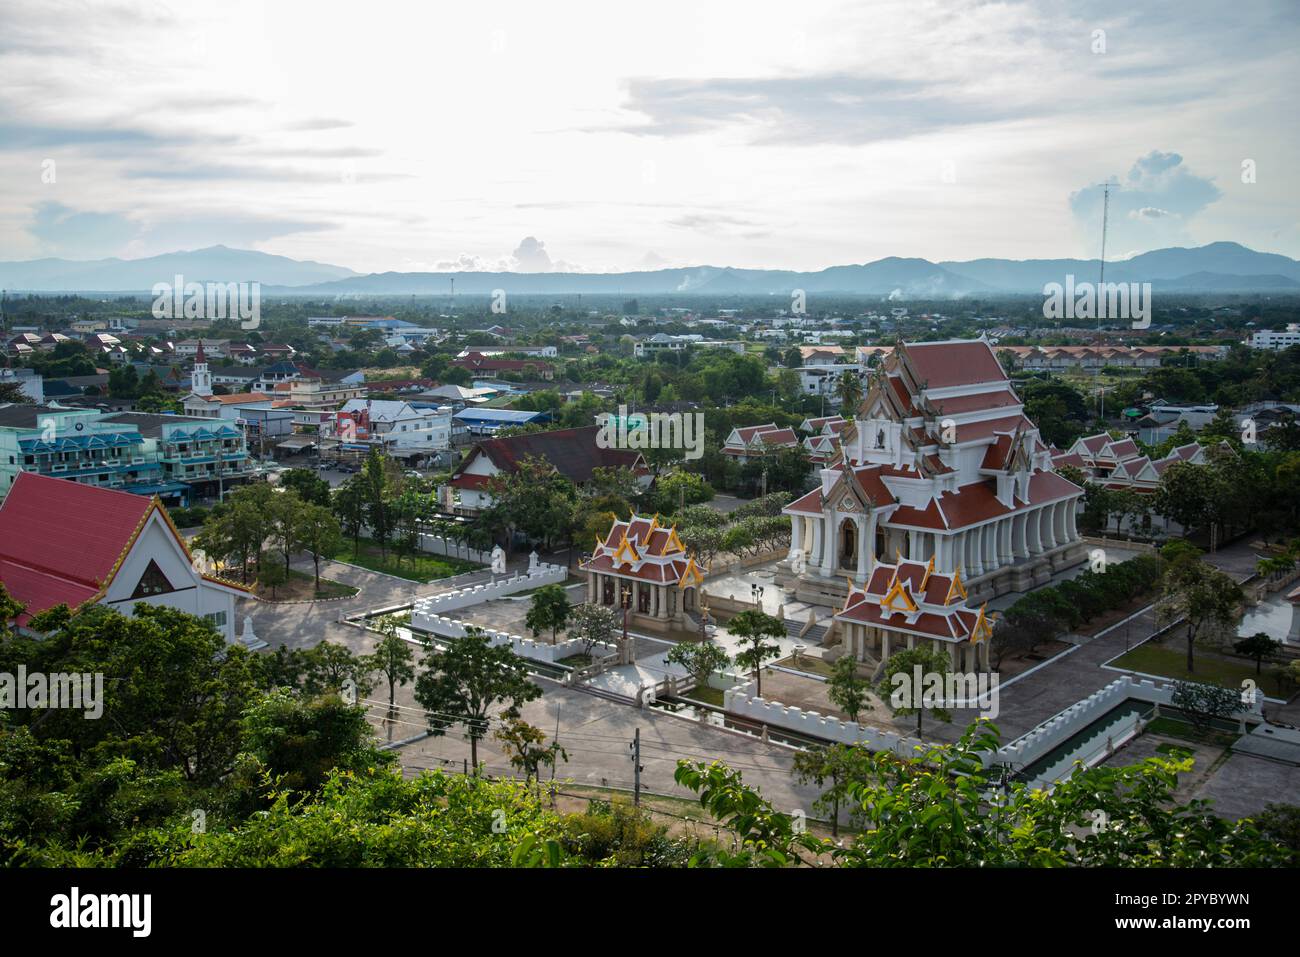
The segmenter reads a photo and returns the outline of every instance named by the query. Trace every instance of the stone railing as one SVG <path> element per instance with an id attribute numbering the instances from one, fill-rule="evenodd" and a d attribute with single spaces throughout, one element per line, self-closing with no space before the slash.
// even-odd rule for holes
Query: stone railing
<path id="1" fill-rule="evenodd" d="M 585 642 L 575 638 L 558 641 L 553 644 L 544 640 L 525 637 L 483 627 L 482 632 L 487 636 L 492 647 L 509 644 L 516 655 L 529 659 L 553 664 L 568 657 L 585 652 Z M 424 618 L 424 624 L 416 626 L 430 633 L 449 638 L 462 638 L 472 626 L 462 621 L 441 615 L 431 615 Z M 592 654 L 613 653 L 617 650 L 612 645 L 598 644 L 592 650 Z M 419 639 L 409 639 L 414 643 L 418 643 Z"/>
<path id="2" fill-rule="evenodd" d="M 915 755 L 918 741 L 872 727 L 781 704 L 752 695 L 753 682 L 724 690 L 724 711 L 770 726 L 840 743 L 861 745 L 872 751 L 889 751 L 908 757 Z"/>
<path id="3" fill-rule="evenodd" d="M 564 567 L 547 563 L 540 563 L 525 573 L 517 573 L 494 582 L 477 584 L 431 596 L 416 599 L 412 609 L 412 625 L 423 630 L 433 630 L 420 623 L 422 619 L 446 614 L 450 611 L 483 603 L 511 594 L 552 583 L 560 583 L 566 580 L 568 572 Z"/>

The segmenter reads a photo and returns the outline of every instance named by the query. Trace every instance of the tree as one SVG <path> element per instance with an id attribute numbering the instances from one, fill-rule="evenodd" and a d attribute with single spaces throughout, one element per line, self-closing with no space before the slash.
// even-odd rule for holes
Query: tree
<path id="1" fill-rule="evenodd" d="M 838 376 L 835 386 L 835 393 L 841 404 L 840 406 L 842 415 L 849 418 L 853 417 L 861 401 L 863 393 L 862 379 L 854 370 L 846 370 Z"/>
<path id="2" fill-rule="evenodd" d="M 1231 577 L 1197 558 L 1186 555 L 1170 564 L 1165 573 L 1162 596 L 1158 606 L 1158 618 L 1165 623 L 1183 619 L 1186 625 L 1187 653 L 1187 672 L 1194 672 L 1194 641 L 1206 626 L 1227 626 L 1235 621 L 1238 607 L 1244 598 L 1241 588 Z"/>
<path id="3" fill-rule="evenodd" d="M 619 617 L 611 607 L 590 603 L 583 603 L 573 607 L 570 616 L 568 636 L 579 640 L 583 646 L 583 654 L 590 658 L 596 644 L 611 645 L 615 642 L 620 624 Z"/>
<path id="4" fill-rule="evenodd" d="M 314 582 L 316 593 L 320 592 L 320 559 L 336 552 L 341 544 L 342 538 L 338 520 L 328 508 L 315 504 L 306 504 L 301 512 L 298 541 L 311 554 L 314 566 Z"/>
<path id="5" fill-rule="evenodd" d="M 360 476 L 364 497 L 365 516 L 371 531 L 371 536 L 375 543 L 380 546 L 381 556 L 386 557 L 388 544 L 392 528 L 388 499 L 391 486 L 385 469 L 384 460 L 377 449 L 371 448 Z"/>
<path id="6" fill-rule="evenodd" d="M 1176 680 L 1171 697 L 1171 704 L 1186 715 L 1198 731 L 1203 732 L 1209 729 L 1214 721 L 1228 718 L 1242 706 L 1240 693 L 1216 685 Z"/>
<path id="7" fill-rule="evenodd" d="M 947 655 L 919 645 L 913 648 L 895 652 L 886 660 L 877 691 L 897 716 L 917 715 L 917 734 L 921 735 L 924 712 L 929 711 L 940 721 L 951 722 L 951 713 L 943 706 L 947 703 L 942 689 L 951 670 L 951 658 Z M 918 667 L 920 678 L 919 687 L 916 678 Z M 940 685 L 937 693 L 934 684 Z"/>
<path id="8" fill-rule="evenodd" d="M 1237 653 L 1255 660 L 1257 667 L 1256 672 L 1258 677 L 1262 671 L 1262 665 L 1265 660 L 1276 661 L 1283 646 L 1282 642 L 1276 640 L 1264 632 L 1258 632 L 1235 643 L 1233 647 Z"/>
<path id="9" fill-rule="evenodd" d="M 540 767 L 555 767 L 557 758 L 568 761 L 567 751 L 555 740 L 545 745 L 546 737 L 541 730 L 518 718 L 509 718 L 492 735 L 506 750 L 511 765 L 524 773 L 525 784 L 531 779 L 535 779 L 540 790 Z"/>
<path id="10" fill-rule="evenodd" d="M 257 760 L 258 768 L 276 782 L 276 789 L 316 792 L 333 771 L 358 771 L 392 764 L 394 756 L 375 747 L 373 730 L 365 718 L 366 709 L 344 701 L 334 694 L 302 701 L 282 689 L 269 692 L 253 705 L 244 717 L 247 752 Z"/>
<path id="11" fill-rule="evenodd" d="M 293 490 L 303 502 L 321 506 L 329 506 L 331 489 L 329 483 L 312 470 L 304 468 L 292 468 L 281 474 L 279 484 L 281 488 Z"/>
<path id="12" fill-rule="evenodd" d="M 726 626 L 727 632 L 737 639 L 741 648 L 735 657 L 736 666 L 751 671 L 756 681 L 756 696 L 761 697 L 761 672 L 763 664 L 780 653 L 780 646 L 765 640 L 787 637 L 784 621 L 757 610 L 752 609 L 741 612 L 730 619 Z"/>
<path id="13" fill-rule="evenodd" d="M 288 570 L 282 565 L 277 562 L 270 561 L 263 563 L 259 561 L 261 567 L 257 574 L 257 582 L 260 587 L 270 592 L 272 600 L 276 597 L 277 589 L 288 582 Z"/>
<path id="14" fill-rule="evenodd" d="M 698 643 L 688 642 L 678 642 L 665 656 L 666 661 L 684 668 L 692 678 L 696 686 L 707 686 L 712 675 L 731 663 L 731 659 L 724 648 L 710 641 L 706 640 Z"/>
<path id="15" fill-rule="evenodd" d="M 480 515 L 480 522 L 510 543 L 517 532 L 547 548 L 555 540 L 567 540 L 571 532 L 578 499 L 576 486 L 546 461 L 532 456 L 525 456 L 515 471 L 498 474 L 486 484 L 493 503 Z"/>
<path id="16" fill-rule="evenodd" d="M 857 660 L 850 654 L 844 654 L 836 660 L 832 667 L 832 674 L 828 682 L 828 699 L 848 716 L 849 720 L 856 723 L 861 712 L 872 708 L 869 699 L 870 683 L 859 676 Z"/>
<path id="17" fill-rule="evenodd" d="M 13 598 L 8 592 L 2 582 L 0 582 L 0 629 L 7 630 L 11 627 L 11 623 L 25 610 L 26 605 Z"/>
<path id="18" fill-rule="evenodd" d="M 359 550 L 359 540 L 366 522 L 367 494 L 364 476 L 356 475 L 351 477 L 334 491 L 331 506 L 343 533 L 353 540 L 354 550 Z"/>
<path id="19" fill-rule="evenodd" d="M 694 473 L 678 470 L 661 477 L 656 481 L 653 498 L 656 510 L 665 514 L 674 514 L 686 506 L 708 502 L 714 498 L 715 492 L 702 476 Z"/>
<path id="20" fill-rule="evenodd" d="M 538 588 L 533 594 L 529 610 L 526 615 L 525 622 L 535 638 L 543 629 L 550 629 L 552 645 L 556 643 L 557 631 L 565 626 L 569 618 L 571 607 L 567 594 L 563 586 L 557 583 L 552 583 Z"/>
<path id="21" fill-rule="evenodd" d="M 1207 800 L 1177 801 L 1178 774 L 1191 769 L 1191 760 L 1156 756 L 1133 765 L 1080 767 L 1047 792 L 1022 781 L 1004 779 L 993 757 L 998 747 L 997 728 L 982 719 L 969 727 L 957 743 L 931 746 L 912 758 L 902 758 L 888 751 L 861 754 L 842 789 L 856 816 L 854 840 L 839 846 L 813 837 L 742 781 L 741 774 L 720 763 L 679 762 L 676 781 L 699 794 L 700 805 L 737 835 L 737 846 L 702 849 L 693 860 L 696 865 L 773 866 L 822 863 L 826 854 L 840 867 L 938 866 L 971 868 L 1088 866 L 1133 868 L 1286 866 L 1295 864 L 1296 852 L 1265 835 L 1252 820 L 1229 821 L 1211 812 Z M 1090 825 L 1100 819 L 1106 824 L 1090 834 Z"/>
<path id="22" fill-rule="evenodd" d="M 503 702 L 505 718 L 516 717 L 521 704 L 541 696 L 542 689 L 530 680 L 526 665 L 507 645 L 493 646 L 483 630 L 470 626 L 464 637 L 450 639 L 443 650 L 430 643 L 423 664 L 425 669 L 416 680 L 415 699 L 426 709 L 428 725 L 433 736 L 443 736 L 450 725 L 460 722 L 466 725 L 471 745 L 471 758 L 477 772 L 477 742 L 486 735 L 489 725 L 489 708 Z"/>
<path id="23" fill-rule="evenodd" d="M 322 641 L 303 653 L 305 668 L 304 692 L 311 696 L 344 691 L 350 688 L 352 697 L 357 700 L 368 695 L 373 688 L 372 671 L 368 658 L 358 655 L 341 643 Z"/>
<path id="24" fill-rule="evenodd" d="M 839 832 L 841 804 L 849 797 L 849 784 L 862 773 L 860 769 L 863 759 L 870 753 L 853 745 L 833 744 L 828 746 L 811 748 L 795 752 L 792 770 L 800 783 L 812 783 L 819 787 L 829 785 L 815 803 L 817 809 L 829 814 L 832 825 L 832 838 L 838 838 Z"/>
<path id="25" fill-rule="evenodd" d="M 391 614 L 377 619 L 376 626 L 382 636 L 373 653 L 366 659 L 369 670 L 384 676 L 389 686 L 389 706 L 388 715 L 390 719 L 396 716 L 395 699 L 396 686 L 404 686 L 415 678 L 414 662 L 415 656 L 409 643 L 397 635 L 398 622 Z"/>

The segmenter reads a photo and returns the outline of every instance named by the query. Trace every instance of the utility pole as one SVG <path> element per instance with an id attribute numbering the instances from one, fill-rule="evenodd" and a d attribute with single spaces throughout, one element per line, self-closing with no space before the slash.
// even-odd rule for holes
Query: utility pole
<path id="1" fill-rule="evenodd" d="M 640 730 L 638 726 L 635 730 L 634 740 L 629 746 L 633 763 L 634 773 L 634 805 L 639 807 L 641 786 L 640 781 L 640 774 L 643 769 L 640 757 Z"/>

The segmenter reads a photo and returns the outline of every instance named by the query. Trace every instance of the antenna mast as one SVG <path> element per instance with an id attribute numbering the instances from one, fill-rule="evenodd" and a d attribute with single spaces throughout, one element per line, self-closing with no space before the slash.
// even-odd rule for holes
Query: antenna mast
<path id="1" fill-rule="evenodd" d="M 1099 278 L 1097 293 L 1097 303 L 1099 308 L 1104 294 L 1104 275 L 1106 259 L 1106 243 L 1108 224 L 1109 192 L 1114 184 L 1109 180 L 1101 184 L 1103 191 L 1103 216 Z M 1100 381 L 1101 366 L 1098 362 L 1096 366 L 1097 384 L 1097 391 L 1099 399 L 1099 418 L 1104 428 L 1104 389 Z M 1097 311 L 1098 333 L 1098 340 L 1100 344 L 1102 328 L 1101 324 L 1100 307 Z"/>

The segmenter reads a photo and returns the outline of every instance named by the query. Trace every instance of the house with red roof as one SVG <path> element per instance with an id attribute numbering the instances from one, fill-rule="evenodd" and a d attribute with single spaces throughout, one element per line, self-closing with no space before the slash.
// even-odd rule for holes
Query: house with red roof
<path id="1" fill-rule="evenodd" d="M 236 640 L 234 599 L 248 596 L 247 589 L 203 573 L 159 500 L 25 472 L 19 474 L 0 508 L 0 581 L 12 597 L 26 606 L 16 623 L 24 629 L 33 616 L 63 603 L 74 610 L 92 603 L 105 604 L 129 615 L 137 602 L 168 606 L 208 620 L 229 642 Z"/>
<path id="2" fill-rule="evenodd" d="M 774 422 L 760 425 L 734 428 L 725 441 L 721 450 L 722 454 L 735 457 L 741 465 L 752 459 L 774 453 L 786 448 L 793 448 L 799 446 L 799 440 L 793 429 L 786 427 L 778 427 Z"/>
<path id="3" fill-rule="evenodd" d="M 579 565 L 588 575 L 588 603 L 629 610 L 629 625 L 661 631 L 695 627 L 685 614 L 699 608 L 699 597 L 707 570 L 700 567 L 678 537 L 676 527 L 660 525 L 657 515 L 649 518 L 634 515 L 628 520 L 614 522 L 604 539 L 597 539 L 592 556 Z"/>
<path id="4" fill-rule="evenodd" d="M 637 449 L 602 448 L 597 439 L 603 427 L 594 426 L 528 433 L 502 438 L 489 438 L 478 442 L 464 458 L 440 493 L 444 502 L 449 500 L 457 513 L 473 515 L 489 507 L 493 502 L 488 486 L 493 477 L 517 471 L 522 461 L 530 456 L 544 461 L 580 487 L 590 481 L 596 468 L 629 468 L 643 486 L 648 485 L 652 477 L 644 456 Z"/>
<path id="5" fill-rule="evenodd" d="M 811 602 L 841 604 L 847 588 L 866 585 L 878 564 L 896 557 L 926 564 L 932 558 L 940 575 L 960 573 L 974 597 L 985 598 L 1042 584 L 1057 570 L 1082 562 L 1086 552 L 1074 520 L 1082 489 L 1052 471 L 1052 456 L 986 339 L 899 344 L 872 374 L 869 388 L 852 420 L 839 431 L 839 449 L 819 471 L 819 486 L 783 509 L 793 523 L 788 562 L 797 579 L 797 597 Z"/>

